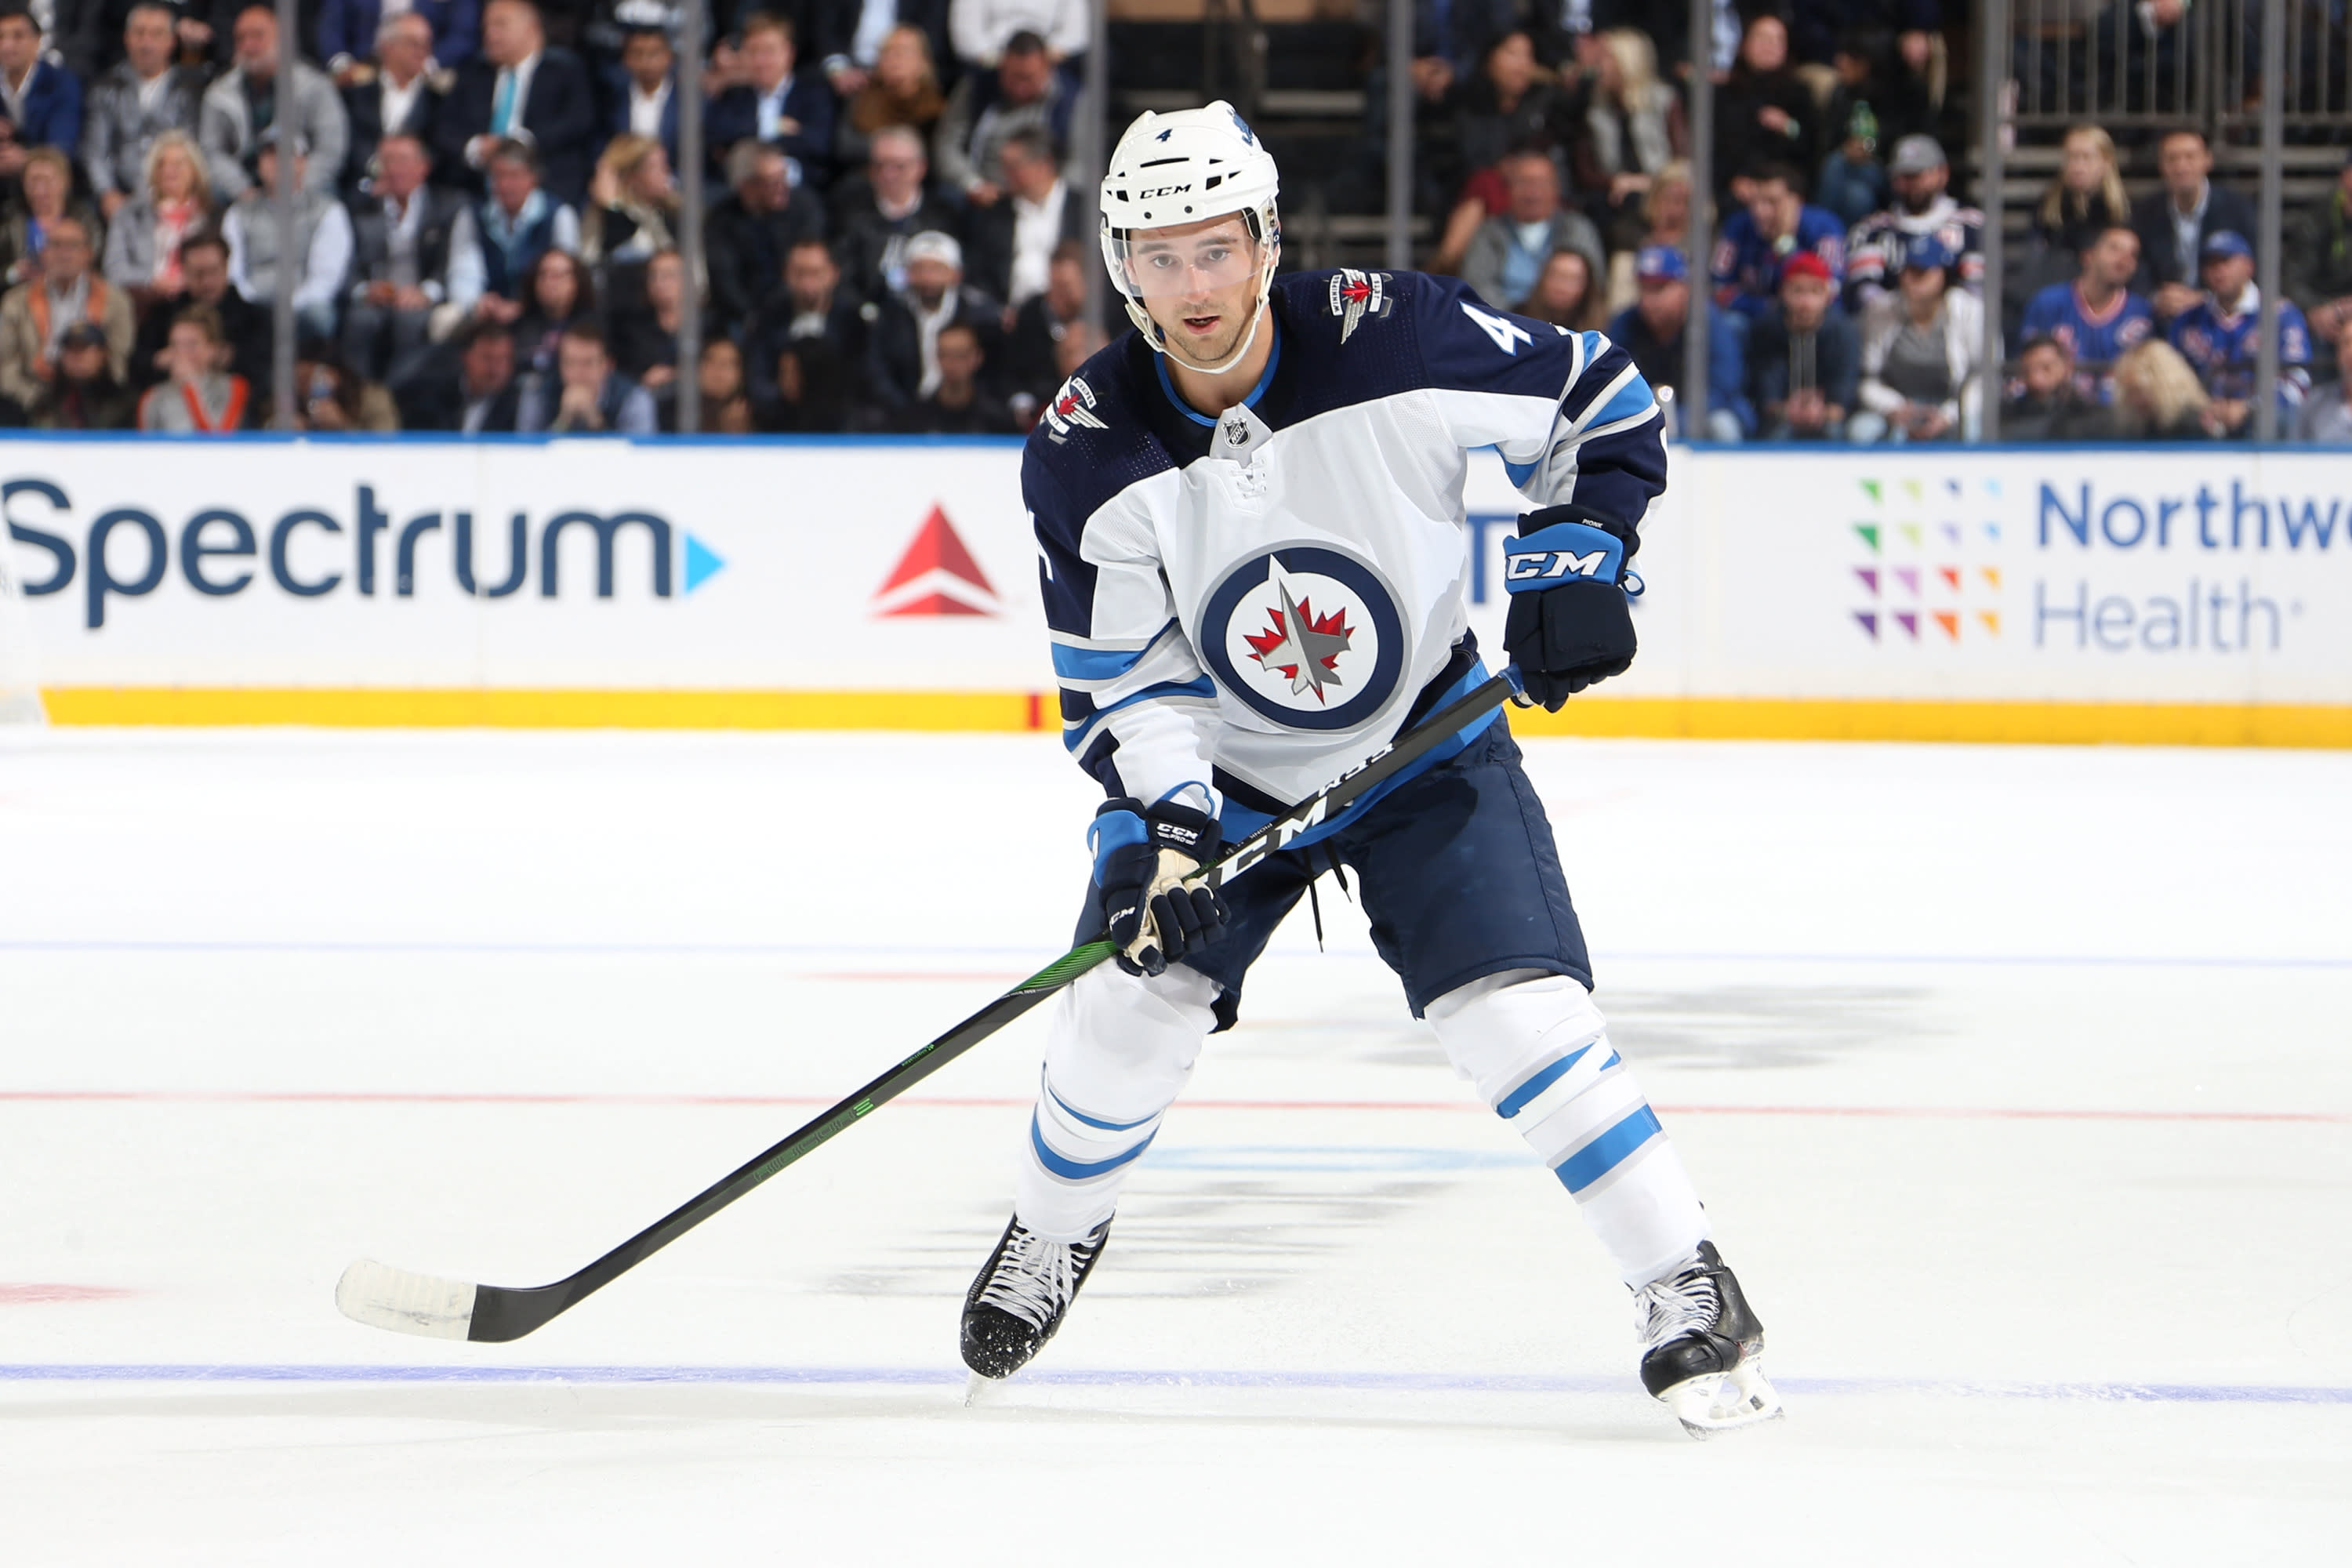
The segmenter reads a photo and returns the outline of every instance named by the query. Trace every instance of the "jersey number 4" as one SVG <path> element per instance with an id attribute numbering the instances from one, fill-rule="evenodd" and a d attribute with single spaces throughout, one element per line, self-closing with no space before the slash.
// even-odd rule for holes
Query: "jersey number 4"
<path id="1" fill-rule="evenodd" d="M 1527 331 L 1505 318 L 1480 310 L 1465 301 L 1461 304 L 1462 311 L 1507 354 L 1515 355 L 1519 343 L 1532 343 L 1532 337 Z"/>

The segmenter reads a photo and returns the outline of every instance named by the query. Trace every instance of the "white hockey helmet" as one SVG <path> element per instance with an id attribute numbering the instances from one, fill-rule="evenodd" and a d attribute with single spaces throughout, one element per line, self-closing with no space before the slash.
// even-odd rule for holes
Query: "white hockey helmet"
<path id="1" fill-rule="evenodd" d="M 1140 115 L 1121 137 L 1109 161 L 1100 192 L 1101 245 L 1105 264 L 1133 322 L 1151 347 L 1195 371 L 1217 374 L 1240 361 L 1253 342 L 1276 268 L 1280 238 L 1276 164 L 1254 132 L 1228 103 L 1218 100 L 1201 109 Z M 1252 321 L 1232 356 L 1219 365 L 1194 365 L 1170 349 L 1165 335 L 1143 308 L 1144 286 L 1129 264 L 1133 237 L 1141 230 L 1177 226 L 1230 214 L 1241 214 L 1258 247 L 1258 283 Z"/>

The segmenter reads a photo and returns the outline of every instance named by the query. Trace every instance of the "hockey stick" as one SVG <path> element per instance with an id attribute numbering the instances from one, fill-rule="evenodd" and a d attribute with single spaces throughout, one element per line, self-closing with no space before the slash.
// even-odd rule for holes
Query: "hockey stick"
<path id="1" fill-rule="evenodd" d="M 367 1259 L 352 1263 L 339 1280 L 335 1301 L 343 1314 L 365 1325 L 428 1337 L 504 1343 L 531 1332 L 703 1222 L 1114 954 L 1107 936 L 1081 944 L 971 1016 L 642 1232 L 567 1278 L 535 1289 L 478 1285 L 405 1271 Z M 1511 700 L 1525 700 L 1516 670 L 1507 668 L 1401 735 L 1352 771 L 1233 847 L 1196 878 L 1215 886 L 1246 869 L 1317 825 L 1339 813 L 1444 742 Z"/>

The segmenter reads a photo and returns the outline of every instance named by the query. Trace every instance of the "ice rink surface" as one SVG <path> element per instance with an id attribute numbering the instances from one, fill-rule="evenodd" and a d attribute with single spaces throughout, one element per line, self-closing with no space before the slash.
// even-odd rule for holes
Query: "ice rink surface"
<path id="1" fill-rule="evenodd" d="M 501 1347 L 373 1333 L 336 1315 L 331 1287 L 352 1258 L 520 1286 L 569 1273 L 1068 945 L 1094 791 L 1049 738 L 51 731 L 0 737 L 0 1563 L 2305 1563 L 2345 1561 L 2352 1517 L 2352 756 L 2332 753 L 1549 742 L 1528 745 L 1600 967 L 1600 1000 L 1689 1164 L 1767 1329 L 1787 1421 L 1699 1445 L 1638 1391 L 1626 1296 L 1557 1184 L 1452 1074 L 1327 881 L 1328 952 L 1294 919 L 1134 1182 L 1104 1261 L 1058 1341 L 988 1406 L 966 1410 L 954 1342 L 959 1297 L 1003 1225 L 1043 1030 L 1037 1013 L 535 1336 Z"/>

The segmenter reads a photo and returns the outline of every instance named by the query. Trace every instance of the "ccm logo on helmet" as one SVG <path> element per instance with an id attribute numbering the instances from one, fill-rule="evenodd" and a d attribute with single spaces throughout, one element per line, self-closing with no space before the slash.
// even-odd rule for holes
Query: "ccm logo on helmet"
<path id="1" fill-rule="evenodd" d="M 1181 194 L 1189 191 L 1193 187 L 1189 184 L 1175 186 L 1152 189 L 1141 192 L 1139 200 L 1148 201 L 1155 198 Z"/>

